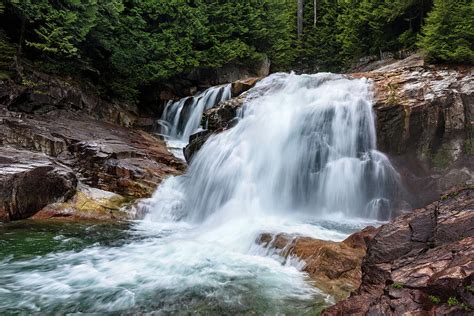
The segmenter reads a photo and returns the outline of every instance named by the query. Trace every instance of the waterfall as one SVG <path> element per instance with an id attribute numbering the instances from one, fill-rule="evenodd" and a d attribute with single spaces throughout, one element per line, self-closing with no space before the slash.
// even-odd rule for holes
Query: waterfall
<path id="1" fill-rule="evenodd" d="M 212 87 L 194 96 L 184 98 L 177 101 L 169 101 L 166 106 L 159 122 L 161 129 L 161 133 L 173 139 L 177 139 L 187 143 L 190 136 L 198 130 L 201 124 L 202 115 L 204 111 L 217 105 L 219 102 L 227 100 L 231 98 L 231 84 L 227 84 L 227 85 Z"/>
<path id="2" fill-rule="evenodd" d="M 200 129 L 202 116 L 206 110 L 215 106 L 220 102 L 231 98 L 231 84 L 212 87 L 194 96 L 187 97 L 177 101 L 168 101 L 161 118 L 158 122 L 159 129 L 159 133 L 164 136 L 170 151 L 180 159 L 185 160 L 183 152 L 183 148 L 189 143 L 189 137 Z"/>
<path id="3" fill-rule="evenodd" d="M 365 79 L 349 79 L 341 75 L 323 74 L 311 75 L 275 74 L 260 82 L 249 92 L 236 126 L 210 138 L 195 156 L 186 174 L 169 178 L 160 185 L 152 198 L 143 202 L 149 211 L 145 220 L 131 222 L 129 230 L 114 232 L 114 227 L 86 226 L 77 234 L 74 230 L 58 228 L 53 238 L 44 227 L 34 228 L 33 223 L 25 223 L 24 234 L 34 234 L 22 243 L 52 247 L 49 254 L 34 251 L 30 257 L 10 255 L 0 260 L 0 313 L 57 314 L 80 313 L 147 314 L 198 314 L 317 315 L 330 301 L 330 297 L 315 287 L 300 270 L 304 264 L 295 259 L 284 261 L 255 243 L 262 232 L 296 234 L 319 239 L 341 241 L 354 231 L 389 217 L 397 200 L 398 176 L 387 158 L 377 150 L 372 106 L 371 83 Z M 221 97 L 208 91 L 198 100 L 187 101 L 204 108 Z M 168 107 L 170 122 L 180 121 L 186 104 Z M 177 123 L 174 136 L 184 138 L 186 127 Z M 12 247 L 22 246 L 20 242 L 13 242 Z"/>
<path id="4" fill-rule="evenodd" d="M 398 190 L 398 175 L 385 155 L 376 150 L 376 134 L 372 109 L 372 99 L 371 86 L 367 79 L 350 79 L 341 75 L 327 74 L 305 75 L 285 74 L 279 73 L 266 78 L 250 91 L 244 105 L 242 118 L 234 128 L 210 138 L 194 158 L 186 175 L 171 179 L 163 184 L 153 197 L 150 218 L 158 219 L 163 216 L 195 222 L 202 222 L 215 216 L 223 220 L 245 216 L 255 217 L 278 214 L 286 216 L 302 215 L 320 218 L 358 218 L 386 220 L 390 218 Z"/>

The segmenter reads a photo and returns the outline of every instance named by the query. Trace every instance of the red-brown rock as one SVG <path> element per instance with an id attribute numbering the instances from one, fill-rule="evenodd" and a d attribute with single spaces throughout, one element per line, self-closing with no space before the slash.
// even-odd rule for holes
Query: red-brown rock
<path id="1" fill-rule="evenodd" d="M 360 285 L 361 279 L 361 273 L 360 266 L 366 250 L 366 244 L 375 234 L 378 230 L 373 227 L 368 227 L 362 231 L 355 233 L 342 242 L 336 242 L 320 240 L 312 238 L 300 236 L 292 236 L 284 234 L 273 235 L 269 234 L 262 234 L 259 238 L 258 243 L 285 258 L 296 257 L 305 262 L 303 269 L 314 280 L 317 287 L 330 294 L 338 300 L 345 298 Z"/>
<path id="2" fill-rule="evenodd" d="M 474 308 L 473 290 L 474 278 L 474 189 L 467 188 L 444 196 L 441 200 L 407 214 L 400 216 L 388 224 L 382 226 L 376 236 L 369 242 L 367 252 L 362 264 L 362 283 L 358 290 L 349 298 L 326 310 L 322 315 L 447 315 L 471 315 Z"/>

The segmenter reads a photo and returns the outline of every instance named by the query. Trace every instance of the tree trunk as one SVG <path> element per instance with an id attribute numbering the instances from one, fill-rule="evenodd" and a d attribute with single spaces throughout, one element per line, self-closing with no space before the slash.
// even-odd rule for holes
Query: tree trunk
<path id="1" fill-rule="evenodd" d="M 304 4 L 304 0 L 297 0 L 298 5 L 297 6 L 297 29 L 298 39 L 301 39 L 301 37 L 303 33 L 303 18 Z"/>
<path id="2" fill-rule="evenodd" d="M 317 22 L 317 0 L 314 0 L 314 26 L 316 26 Z"/>

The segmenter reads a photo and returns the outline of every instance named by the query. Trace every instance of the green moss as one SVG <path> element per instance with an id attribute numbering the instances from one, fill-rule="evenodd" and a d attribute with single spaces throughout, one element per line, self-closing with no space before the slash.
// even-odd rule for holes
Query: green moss
<path id="1" fill-rule="evenodd" d="M 450 155 L 448 151 L 445 149 L 441 148 L 434 156 L 432 160 L 433 164 L 435 168 L 443 170 L 447 168 L 450 164 L 452 160 Z"/>
<path id="2" fill-rule="evenodd" d="M 397 289 L 401 289 L 405 286 L 403 284 L 395 282 L 395 283 L 392 284 L 392 288 Z"/>
<path id="3" fill-rule="evenodd" d="M 443 201 L 448 200 L 448 199 L 457 197 L 461 192 L 461 190 L 453 192 L 451 192 L 442 196 L 441 199 Z"/>
<path id="4" fill-rule="evenodd" d="M 430 302 L 435 305 L 440 304 L 441 300 L 439 297 L 432 295 L 430 295 L 429 298 Z"/>
<path id="5" fill-rule="evenodd" d="M 464 287 L 465 291 L 468 292 L 469 292 L 474 294 L 474 286 L 468 285 Z"/>
<path id="6" fill-rule="evenodd" d="M 21 83 L 21 85 L 25 86 L 26 87 L 32 88 L 37 86 L 38 84 L 28 79 L 23 79 Z"/>
<path id="7" fill-rule="evenodd" d="M 465 140 L 464 141 L 464 151 L 467 155 L 471 155 L 474 154 L 474 147 L 472 143 L 471 139 L 467 139 Z"/>
<path id="8" fill-rule="evenodd" d="M 461 309 L 465 311 L 472 311 L 472 309 L 464 303 L 463 302 L 460 306 Z"/>
<path id="9" fill-rule="evenodd" d="M 453 306 L 460 305 L 460 303 L 456 297 L 450 297 L 447 302 L 449 306 Z"/>

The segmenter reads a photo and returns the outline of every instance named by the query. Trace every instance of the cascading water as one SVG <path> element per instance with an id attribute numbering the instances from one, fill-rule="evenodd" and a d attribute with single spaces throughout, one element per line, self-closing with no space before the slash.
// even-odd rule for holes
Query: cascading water
<path id="1" fill-rule="evenodd" d="M 376 137 L 372 109 L 370 86 L 365 79 L 352 80 L 334 74 L 301 75 L 276 74 L 265 79 L 250 93 L 244 108 L 245 115 L 236 127 L 210 139 L 196 155 L 186 176 L 171 180 L 161 187 L 155 197 L 151 217 L 172 213 L 188 220 L 202 222 L 215 213 L 225 217 L 239 217 L 246 212 L 262 215 L 279 213 L 290 215 L 298 213 L 321 218 L 338 216 L 348 218 L 386 219 L 390 217 L 391 202 L 398 189 L 398 175 L 384 155 L 375 150 Z M 168 196 L 161 193 L 165 190 L 176 194 L 172 204 L 168 206 Z"/>
<path id="2" fill-rule="evenodd" d="M 227 100 L 231 98 L 231 83 L 227 85 L 212 87 L 194 96 L 184 98 L 177 101 L 168 101 L 161 118 L 158 122 L 159 128 L 159 132 L 167 138 L 168 145 L 173 153 L 184 160 L 182 149 L 188 144 L 190 136 L 200 129 L 203 112 L 210 108 L 216 106 L 219 102 Z"/>
<path id="3" fill-rule="evenodd" d="M 0 313 L 46 313 L 93 312 L 144 313 L 156 311 L 161 313 L 236 314 L 315 314 L 327 305 L 328 297 L 311 285 L 299 270 L 302 264 L 291 260 L 282 265 L 278 258 L 265 256 L 267 252 L 254 243 L 262 232 L 299 234 L 320 239 L 341 241 L 352 231 L 390 216 L 398 189 L 398 176 L 386 157 L 375 150 L 374 118 L 371 109 L 370 83 L 365 79 L 348 79 L 342 76 L 329 74 L 308 75 L 276 74 L 261 81 L 247 96 L 239 124 L 229 130 L 210 138 L 194 158 L 186 175 L 167 179 L 145 205 L 149 211 L 145 220 L 133 224 L 126 237 L 108 242 L 100 241 L 77 250 L 71 246 L 75 239 L 59 233 L 58 249 L 46 255 L 30 258 L 0 257 Z"/>

